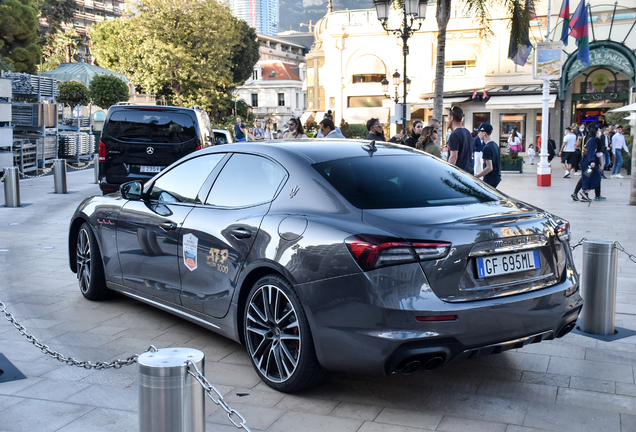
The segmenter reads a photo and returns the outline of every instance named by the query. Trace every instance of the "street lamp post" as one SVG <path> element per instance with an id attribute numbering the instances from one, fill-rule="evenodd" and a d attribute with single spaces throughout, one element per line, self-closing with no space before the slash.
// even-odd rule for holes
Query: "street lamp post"
<path id="1" fill-rule="evenodd" d="M 389 86 L 389 81 L 384 77 L 381 81 L 382 89 L 385 98 L 392 99 L 397 106 L 400 102 L 398 91 L 399 85 L 403 82 L 405 85 L 406 92 L 404 93 L 410 92 L 410 88 L 411 80 L 407 77 L 402 81 L 400 80 L 401 76 L 397 69 L 393 75 L 392 74 L 394 89 L 394 97 L 392 97 L 388 94 Z M 403 111 L 403 122 L 405 118 L 404 110 Z M 396 125 L 398 122 L 396 118 Z M 406 133 L 405 138 L 406 140 Z"/>
<path id="2" fill-rule="evenodd" d="M 373 0 L 376 8 L 378 19 L 381 23 L 384 30 L 392 33 L 403 40 L 403 70 L 404 74 L 403 87 L 402 114 L 402 133 L 407 136 L 406 125 L 406 101 L 409 88 L 410 80 L 407 76 L 407 55 L 409 54 L 408 43 L 408 39 L 417 31 L 421 28 L 422 24 L 426 17 L 426 13 L 428 0 L 403 0 L 403 21 L 401 27 L 396 29 L 390 29 L 388 25 L 389 7 L 393 0 Z M 396 77 L 394 73 L 394 85 L 396 85 L 395 104 L 397 105 L 399 101 L 397 90 Z M 388 89 L 388 81 L 384 77 L 383 84 L 383 90 L 385 93 Z M 396 71 L 398 81 L 400 76 Z M 386 80 L 386 91 L 384 88 Z"/>

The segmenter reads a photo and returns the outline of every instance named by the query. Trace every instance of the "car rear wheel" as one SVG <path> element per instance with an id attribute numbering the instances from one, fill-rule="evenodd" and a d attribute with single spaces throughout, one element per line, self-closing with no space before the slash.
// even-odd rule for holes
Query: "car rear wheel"
<path id="1" fill-rule="evenodd" d="M 101 256 L 97 242 L 91 228 L 88 223 L 83 223 L 78 232 L 76 248 L 76 260 L 77 276 L 80 289 L 84 297 L 90 300 L 99 300 L 105 298 L 109 292 L 105 282 L 104 271 Z"/>
<path id="2" fill-rule="evenodd" d="M 260 378 L 271 387 L 282 392 L 293 392 L 317 385 L 327 377 L 327 373 L 318 363 L 311 333 L 305 313 L 297 295 L 287 280 L 277 275 L 269 275 L 262 278 L 254 285 L 249 294 L 245 310 L 244 323 L 246 344 L 251 361 Z"/>

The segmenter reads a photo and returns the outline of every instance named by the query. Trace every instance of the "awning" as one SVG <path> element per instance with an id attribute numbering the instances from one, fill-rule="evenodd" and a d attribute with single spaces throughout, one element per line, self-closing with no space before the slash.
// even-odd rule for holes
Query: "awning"
<path id="1" fill-rule="evenodd" d="M 465 97 L 452 97 L 448 98 L 443 98 L 443 108 L 449 108 L 455 104 L 461 103 L 470 100 L 469 98 Z M 433 109 L 434 99 L 432 98 L 426 100 L 422 102 L 414 103 L 412 108 L 417 109 L 428 108 Z"/>
<path id="2" fill-rule="evenodd" d="M 301 115 L 300 120 L 301 124 L 305 125 L 306 122 L 311 119 L 312 120 L 317 123 L 323 119 L 326 112 L 306 111 Z"/>
<path id="3" fill-rule="evenodd" d="M 636 103 L 634 103 L 629 105 L 628 105 L 617 108 L 610 111 L 611 112 L 619 112 L 632 111 L 636 111 Z"/>
<path id="4" fill-rule="evenodd" d="M 491 96 L 489 100 L 486 102 L 485 107 L 489 109 L 500 110 L 536 109 L 542 109 L 543 105 L 543 100 L 542 102 L 543 95 L 539 94 L 533 94 L 531 95 L 499 96 Z M 556 95 L 551 93 L 550 97 L 549 108 L 554 108 L 556 99 Z"/>
<path id="5" fill-rule="evenodd" d="M 381 123 L 387 123 L 389 120 L 390 112 L 390 108 L 386 107 L 361 107 L 357 108 L 346 108 L 344 118 L 350 124 L 366 124 L 366 122 L 372 118 L 378 118 Z"/>

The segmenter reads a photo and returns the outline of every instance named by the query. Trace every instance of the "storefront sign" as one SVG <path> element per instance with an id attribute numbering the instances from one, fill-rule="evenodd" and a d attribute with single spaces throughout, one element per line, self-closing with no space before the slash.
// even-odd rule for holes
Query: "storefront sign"
<path id="1" fill-rule="evenodd" d="M 617 51 L 610 48 L 597 48 L 590 51 L 590 62 L 589 66 L 585 66 L 580 60 L 576 60 L 572 65 L 568 73 L 569 80 L 571 80 L 580 72 L 588 67 L 605 65 L 610 66 L 614 69 L 622 70 L 629 77 L 633 77 L 634 72 L 631 63 L 627 57 Z"/>
<path id="2" fill-rule="evenodd" d="M 606 93 L 598 93 L 576 94 L 572 94 L 572 100 L 575 101 L 579 100 L 582 101 L 594 101 L 609 100 L 613 101 L 620 100 L 624 100 L 628 99 L 628 92 L 608 92 Z"/>
<path id="3" fill-rule="evenodd" d="M 561 77 L 562 69 L 562 42 L 537 42 L 537 61 L 535 62 L 534 77 L 536 79 L 557 79 Z"/>

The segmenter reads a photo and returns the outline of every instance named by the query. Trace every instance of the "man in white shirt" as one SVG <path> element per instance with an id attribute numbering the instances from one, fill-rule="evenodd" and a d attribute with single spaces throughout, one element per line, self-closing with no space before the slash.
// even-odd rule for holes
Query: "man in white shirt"
<path id="1" fill-rule="evenodd" d="M 564 178 L 570 178 L 570 172 L 574 163 L 575 153 L 576 135 L 572 133 L 571 127 L 567 127 L 565 130 L 566 135 L 564 137 L 561 149 L 560 148 L 559 156 L 561 156 L 561 162 L 565 172 Z"/>
<path id="2" fill-rule="evenodd" d="M 612 174 L 611 178 L 623 178 L 621 172 L 623 161 L 622 152 L 625 151 L 628 155 L 630 154 L 623 135 L 623 129 L 621 125 L 616 125 L 615 130 L 616 132 L 612 138 L 612 152 L 614 156 L 614 164 L 612 170 Z"/>

